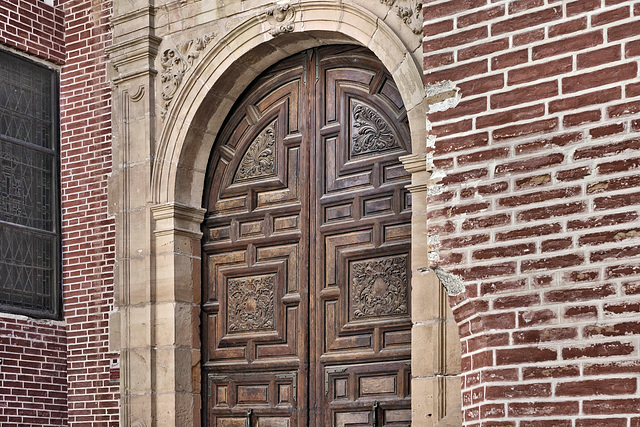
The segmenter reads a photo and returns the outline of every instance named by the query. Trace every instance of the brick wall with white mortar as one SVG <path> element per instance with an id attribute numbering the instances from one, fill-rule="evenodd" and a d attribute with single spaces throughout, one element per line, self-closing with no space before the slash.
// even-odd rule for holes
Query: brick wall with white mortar
<path id="1" fill-rule="evenodd" d="M 463 417 L 465 426 L 640 427 L 640 220 L 640 80 L 638 74 L 640 55 L 640 2 L 613 0 L 493 0 L 426 1 L 424 5 L 424 80 L 432 94 L 445 94 L 448 100 L 434 104 L 428 117 L 430 129 L 429 142 L 435 173 L 429 192 L 428 223 L 433 264 L 463 278 L 465 291 L 449 298 L 460 330 L 463 354 Z"/>
<path id="2" fill-rule="evenodd" d="M 64 313 L 67 324 L 68 358 L 67 372 L 68 378 L 69 425 L 118 425 L 119 413 L 119 385 L 110 381 L 110 361 L 118 355 L 109 351 L 108 317 L 114 306 L 115 221 L 107 215 L 107 179 L 112 167 L 111 132 L 111 90 L 107 73 L 107 61 L 104 50 L 109 45 L 111 38 L 109 23 L 112 1 L 71 0 L 61 2 L 65 17 L 65 38 L 66 60 L 61 73 L 61 151 Z"/>
<path id="3" fill-rule="evenodd" d="M 107 63 L 104 50 L 110 42 L 109 17 L 111 13 L 111 1 L 61 0 L 50 5 L 38 0 L 13 0 L 0 3 L 0 45 L 60 65 L 60 142 L 62 203 L 63 291 L 64 321 L 41 321 L 20 316 L 0 316 L 0 424 L 4 426 L 81 425 L 119 425 L 119 384 L 110 381 L 110 360 L 118 356 L 108 350 L 108 317 L 113 308 L 113 293 L 115 240 L 114 219 L 107 216 L 107 177 L 111 170 L 111 92 L 107 76 Z"/>

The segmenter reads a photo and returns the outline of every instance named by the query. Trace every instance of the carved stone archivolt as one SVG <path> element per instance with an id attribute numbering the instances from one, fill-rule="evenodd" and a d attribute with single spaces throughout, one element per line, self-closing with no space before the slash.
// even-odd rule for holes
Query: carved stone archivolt
<path id="1" fill-rule="evenodd" d="M 360 261 L 351 263 L 351 287 L 350 291 L 351 313 L 352 318 L 360 318 L 408 314 L 408 306 L 407 291 L 408 287 L 407 272 L 407 255 L 401 255 Z"/>
<path id="2" fill-rule="evenodd" d="M 390 126 L 382 117 L 378 112 L 366 105 L 353 101 L 352 104 L 352 128 L 351 155 L 354 156 L 384 151 L 399 147 L 399 143 Z"/>
<path id="3" fill-rule="evenodd" d="M 163 53 L 161 59 L 162 70 L 161 75 L 163 107 L 161 113 L 163 119 L 165 117 L 172 100 L 183 80 L 185 74 L 191 69 L 201 53 L 216 35 L 214 34 L 210 34 L 179 44 L 176 48 L 166 49 Z"/>
<path id="4" fill-rule="evenodd" d="M 289 4 L 279 4 L 267 8 L 264 12 L 271 27 L 270 34 L 275 37 L 281 34 L 294 31 L 295 8 Z"/>
<path id="5" fill-rule="evenodd" d="M 380 3 L 390 6 L 395 6 L 396 13 L 411 30 L 415 34 L 422 34 L 422 24 L 423 26 L 422 12 L 423 0 L 380 0 Z"/>
<path id="6" fill-rule="evenodd" d="M 276 171 L 276 149 L 275 145 L 277 125 L 276 119 L 261 131 L 251 144 L 244 155 L 237 170 L 233 181 L 234 183 L 272 176 L 274 176 Z"/>
<path id="7" fill-rule="evenodd" d="M 275 284 L 276 274 L 236 278 L 230 278 L 227 283 L 228 287 L 228 332 L 240 332 L 266 330 L 274 328 L 274 300 Z"/>

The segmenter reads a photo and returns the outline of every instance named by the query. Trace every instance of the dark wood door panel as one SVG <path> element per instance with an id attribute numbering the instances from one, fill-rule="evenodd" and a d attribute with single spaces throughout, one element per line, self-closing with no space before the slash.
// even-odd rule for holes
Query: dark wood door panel
<path id="1" fill-rule="evenodd" d="M 262 372 L 238 373 L 219 372 L 207 375 L 208 403 L 210 415 L 210 425 L 217 426 L 264 426 L 277 427 L 281 426 L 292 427 L 299 425 L 295 415 L 296 403 L 299 398 L 298 392 L 300 388 L 298 375 L 296 371 L 266 371 Z"/>
<path id="2" fill-rule="evenodd" d="M 408 384 L 410 349 L 410 231 L 411 199 L 405 187 L 410 181 L 397 157 L 408 153 L 409 139 L 406 113 L 392 78 L 367 50 L 346 45 L 311 50 L 284 61 L 258 79 L 239 101 L 220 132 L 208 165 L 204 202 L 207 212 L 203 226 L 203 257 L 202 350 L 204 418 L 209 426 L 409 426 L 410 408 Z"/>
<path id="3" fill-rule="evenodd" d="M 339 365 L 325 368 L 325 405 L 327 409 L 323 426 L 345 426 L 358 425 L 378 427 L 405 426 L 410 426 L 411 418 L 410 385 L 410 361 L 404 361 L 347 365 Z"/>
<path id="4" fill-rule="evenodd" d="M 314 367 L 317 394 L 325 393 L 325 399 L 318 409 L 317 425 L 340 425 L 367 426 L 394 425 L 390 419 L 403 419 L 410 410 L 404 376 L 409 369 L 405 362 L 394 361 L 410 359 L 410 209 L 406 188 L 409 176 L 402 169 L 397 157 L 408 153 L 409 140 L 406 113 L 386 72 L 367 58 L 352 58 L 336 55 L 319 62 L 321 95 L 317 100 L 316 126 L 319 130 L 315 168 L 315 222 L 312 229 L 316 236 L 314 290 L 311 337 L 315 345 L 311 363 Z"/>

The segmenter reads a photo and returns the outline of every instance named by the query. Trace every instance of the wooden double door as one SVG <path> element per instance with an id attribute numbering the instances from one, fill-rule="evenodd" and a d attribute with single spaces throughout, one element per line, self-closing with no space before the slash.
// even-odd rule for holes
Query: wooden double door
<path id="1" fill-rule="evenodd" d="M 276 65 L 262 75 L 239 100 L 219 134 L 208 165 L 204 202 L 207 212 L 203 228 L 203 282 L 202 325 L 203 418 L 207 426 L 318 426 L 410 426 L 410 194 L 405 188 L 410 179 L 397 158 L 410 150 L 406 111 L 392 77 L 368 50 L 350 46 L 332 46 L 306 51 Z"/>

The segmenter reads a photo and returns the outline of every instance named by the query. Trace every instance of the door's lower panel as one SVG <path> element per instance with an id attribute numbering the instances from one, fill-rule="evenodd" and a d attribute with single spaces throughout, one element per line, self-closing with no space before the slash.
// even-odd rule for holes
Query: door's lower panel
<path id="1" fill-rule="evenodd" d="M 284 371 L 274 371 L 272 372 L 250 373 L 210 373 L 207 377 L 208 406 L 210 409 L 208 425 L 214 427 L 288 427 L 302 426 L 297 418 L 299 414 L 298 407 L 298 372 Z"/>
<path id="2" fill-rule="evenodd" d="M 333 426 L 338 427 L 347 426 L 398 427 L 411 425 L 410 376 L 410 361 L 398 361 L 396 362 L 330 366 L 324 369 L 325 381 L 325 410 L 323 426 Z"/>

